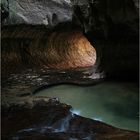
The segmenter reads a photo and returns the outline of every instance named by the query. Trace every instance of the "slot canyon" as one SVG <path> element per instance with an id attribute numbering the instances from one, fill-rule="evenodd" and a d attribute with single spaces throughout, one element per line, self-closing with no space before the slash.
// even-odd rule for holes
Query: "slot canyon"
<path id="1" fill-rule="evenodd" d="M 95 64 L 96 58 L 96 51 L 81 31 L 79 30 L 60 31 L 52 31 L 52 33 L 46 34 L 45 29 L 46 31 L 45 27 L 42 27 L 42 29 L 35 29 L 35 27 L 30 27 L 21 26 L 17 27 L 13 27 L 9 32 L 7 28 L 3 30 L 2 31 L 2 39 L 4 40 L 1 45 L 6 46 L 2 48 L 2 59 L 5 67 L 2 68 L 6 69 L 10 69 L 7 67 L 14 63 L 13 67 L 16 66 L 23 64 L 26 68 L 26 65 L 31 66 L 39 66 L 43 68 L 66 69 L 82 67 L 87 67 L 92 66 Z"/>
<path id="2" fill-rule="evenodd" d="M 2 126 L 1 128 L 2 140 L 131 140 L 139 140 L 139 59 L 139 8 L 137 0 L 119 0 L 115 1 L 111 0 L 20 0 L 2 0 L 1 3 L 1 100 L 1 110 L 2 116 L 1 120 Z"/>

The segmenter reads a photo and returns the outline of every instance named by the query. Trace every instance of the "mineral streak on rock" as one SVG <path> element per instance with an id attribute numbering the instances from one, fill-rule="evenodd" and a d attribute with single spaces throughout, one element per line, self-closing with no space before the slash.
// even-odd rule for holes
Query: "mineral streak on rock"
<path id="1" fill-rule="evenodd" d="M 4 72 L 7 68 L 11 70 L 14 66 L 18 67 L 18 65 L 27 66 L 39 66 L 43 68 L 50 68 L 65 69 L 81 67 L 85 67 L 94 65 L 96 60 L 96 51 L 90 43 L 82 33 L 82 32 L 78 30 L 64 31 L 60 32 L 58 31 L 54 31 L 50 33 L 47 33 L 46 29 L 47 28 L 38 26 L 39 27 L 25 26 L 14 26 L 10 27 L 11 26 L 2 29 L 2 61 Z"/>

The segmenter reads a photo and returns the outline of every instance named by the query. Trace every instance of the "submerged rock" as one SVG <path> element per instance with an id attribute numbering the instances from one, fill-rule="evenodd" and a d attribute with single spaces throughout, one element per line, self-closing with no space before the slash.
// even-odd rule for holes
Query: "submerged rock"
<path id="1" fill-rule="evenodd" d="M 30 139 L 39 140 L 47 140 L 45 139 L 55 140 L 89 140 L 138 140 L 138 133 L 117 128 L 111 126 L 104 123 L 86 118 L 76 115 L 71 112 L 71 106 L 64 104 L 61 103 L 57 100 L 51 100 L 51 99 L 47 101 L 41 100 L 34 100 L 32 101 L 32 105 L 27 103 L 23 104 L 13 104 L 8 106 L 4 105 L 2 107 L 2 139 L 4 140 L 8 139 L 13 140 L 32 140 Z"/>

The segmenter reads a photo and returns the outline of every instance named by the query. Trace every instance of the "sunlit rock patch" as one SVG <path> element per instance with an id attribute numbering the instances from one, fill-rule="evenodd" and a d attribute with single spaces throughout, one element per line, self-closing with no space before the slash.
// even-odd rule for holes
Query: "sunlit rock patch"
<path id="1" fill-rule="evenodd" d="M 46 55 L 46 59 L 49 67 L 61 68 L 63 69 L 81 67 L 85 67 L 94 65 L 96 60 L 96 52 L 92 45 L 90 43 L 82 33 L 83 32 L 77 31 L 70 31 L 68 32 L 55 32 L 51 34 L 48 40 L 47 49 L 48 55 Z"/>

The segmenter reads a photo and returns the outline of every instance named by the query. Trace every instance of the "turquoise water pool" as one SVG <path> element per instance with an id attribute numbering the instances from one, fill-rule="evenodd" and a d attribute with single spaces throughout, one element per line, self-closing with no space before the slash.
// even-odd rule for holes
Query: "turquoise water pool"
<path id="1" fill-rule="evenodd" d="M 97 85 L 90 86 L 86 86 L 82 87 L 83 86 L 69 85 L 60 85 L 49 88 L 41 91 L 36 94 L 35 96 L 37 96 L 58 97 L 62 103 L 63 102 L 72 105 L 73 109 L 73 112 L 82 116 L 98 120 L 117 127 L 125 129 L 138 131 L 139 112 L 138 105 L 139 96 L 138 95 L 138 88 L 137 84 L 133 83 L 123 82 L 104 82 Z"/>

